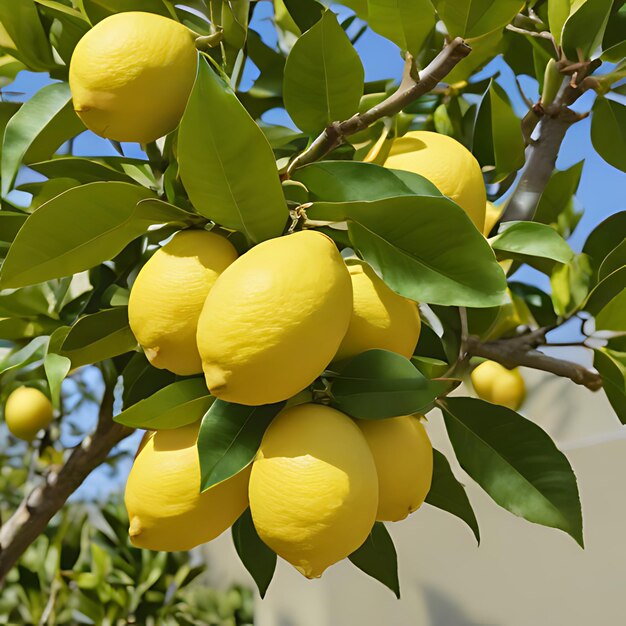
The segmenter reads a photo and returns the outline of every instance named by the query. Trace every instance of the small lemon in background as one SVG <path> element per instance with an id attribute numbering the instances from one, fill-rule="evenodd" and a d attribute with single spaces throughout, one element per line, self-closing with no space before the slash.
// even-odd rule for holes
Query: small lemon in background
<path id="1" fill-rule="evenodd" d="M 471 382 L 478 397 L 492 403 L 501 405 L 517 411 L 524 402 L 526 391 L 524 380 L 518 368 L 510 370 L 495 361 L 484 361 L 471 372 Z"/>
<path id="2" fill-rule="evenodd" d="M 99 22 L 80 39 L 70 60 L 69 81 L 75 110 L 86 126 L 98 135 L 117 141 L 147 143 L 167 134 L 176 128 L 183 113 L 195 79 L 197 63 L 197 54 L 191 31 L 179 22 L 151 13 L 130 11 L 114 14 Z"/>
<path id="3" fill-rule="evenodd" d="M 8 429 L 16 438 L 31 442 L 40 430 L 48 427 L 53 418 L 53 407 L 48 397 L 40 390 L 30 387 L 23 386 L 16 389 L 7 398 L 4 411 L 4 416 Z"/>
<path id="4" fill-rule="evenodd" d="M 352 419 L 337 410 L 319 404 L 302 404 L 282 411 L 274 420 L 266 432 L 252 467 L 249 492 L 251 513 L 258 535 L 268 546 L 308 578 L 319 577 L 327 567 L 343 559 L 360 547 L 369 535 L 375 520 L 378 503 L 378 482 L 375 464 L 365 438 Z"/>
<path id="5" fill-rule="evenodd" d="M 377 520 L 386 521 L 399 521 L 404 519 L 422 505 L 430 489 L 433 475 L 433 452 L 430 440 L 419 418 L 414 416 L 402 416 L 379 420 L 357 420 L 356 422 L 365 436 L 375 461 L 379 484 L 379 499 Z"/>

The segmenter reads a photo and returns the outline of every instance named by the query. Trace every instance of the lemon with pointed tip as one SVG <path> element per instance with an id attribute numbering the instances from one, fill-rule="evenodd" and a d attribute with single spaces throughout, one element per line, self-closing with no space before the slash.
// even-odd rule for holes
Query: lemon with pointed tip
<path id="1" fill-rule="evenodd" d="M 221 274 L 208 294 L 198 324 L 197 341 L 207 385 L 213 395 L 224 400 L 246 405 L 261 405 L 285 400 L 299 393 L 319 376 L 335 355 L 348 327 L 352 310 L 352 288 L 349 273 L 334 243 L 324 234 L 313 231 L 302 231 L 290 235 L 265 241 L 244 254 Z"/>
<path id="2" fill-rule="evenodd" d="M 480 166 L 470 151 L 452 137 L 429 131 L 412 131 L 394 140 L 384 167 L 409 171 L 423 176 L 432 182 L 442 194 L 450 198 L 464 210 L 478 229 L 483 233 L 486 205 L 486 191 Z"/>
<path id="3" fill-rule="evenodd" d="M 483 233 L 487 238 L 497 223 L 501 216 L 503 211 L 503 207 L 498 207 L 489 202 L 486 203 L 485 223 L 484 226 Z"/>
<path id="4" fill-rule="evenodd" d="M 116 141 L 148 143 L 162 137 L 176 128 L 183 113 L 195 79 L 197 63 L 197 54 L 191 31 L 179 22 L 153 13 L 130 11 L 111 15 L 99 22 L 82 37 L 75 48 L 70 62 L 69 81 L 75 110 L 86 126 L 96 134 Z"/>
<path id="5" fill-rule="evenodd" d="M 338 361 L 349 358 L 368 350 L 375 349 L 389 350 L 410 358 L 418 341 L 421 325 L 417 304 L 392 291 L 367 263 L 352 259 L 346 262 L 352 280 L 353 294 L 353 310 L 349 326 L 335 358 Z"/>
<path id="6" fill-rule="evenodd" d="M 206 297 L 217 278 L 237 257 L 237 251 L 224 236 L 202 230 L 186 230 L 178 233 L 164 246 L 155 253 L 141 269 L 131 289 L 128 312 L 130 326 L 138 342 L 144 349 L 146 356 L 155 367 L 169 370 L 180 375 L 190 375 L 203 371 L 196 341 L 197 324 Z"/>
<path id="7" fill-rule="evenodd" d="M 526 393 L 525 382 L 518 368 L 510 370 L 495 361 L 484 361 L 471 372 L 471 381 L 477 395 L 482 399 L 492 403 L 504 406 L 516 411 L 520 408 L 524 401 Z"/>
<path id="8" fill-rule="evenodd" d="M 414 416 L 401 416 L 379 420 L 356 420 L 358 425 L 365 436 L 375 461 L 379 485 L 379 501 L 377 515 L 377 520 L 386 521 L 399 521 L 404 519 L 422 505 L 430 489 L 433 475 L 433 454 L 431 442 L 419 418 Z"/>
<path id="9" fill-rule="evenodd" d="M 308 578 L 319 577 L 331 565 L 346 557 L 360 547 L 369 535 L 375 520 L 378 503 L 378 482 L 374 460 L 363 435 L 352 419 L 337 410 L 319 404 L 302 404 L 282 411 L 274 420 L 265 433 L 251 472 L 249 491 L 251 516 L 260 538 L 273 550 Z"/>
<path id="10" fill-rule="evenodd" d="M 233 524 L 248 506 L 247 493 L 250 467 L 200 494 L 201 477 L 198 453 L 196 445 L 200 421 L 180 428 L 148 433 L 140 446 L 129 475 L 125 492 L 125 502 L 130 521 L 129 532 L 131 542 L 138 547 L 161 551 L 176 551 L 187 550 L 214 539 Z"/>
<path id="11" fill-rule="evenodd" d="M 47 396 L 39 390 L 31 387 L 22 386 L 16 389 L 8 396 L 5 406 L 4 413 L 5 421 L 9 430 L 15 437 L 29 442 L 33 440 L 39 431 L 48 427 L 53 417 L 53 407 Z"/>

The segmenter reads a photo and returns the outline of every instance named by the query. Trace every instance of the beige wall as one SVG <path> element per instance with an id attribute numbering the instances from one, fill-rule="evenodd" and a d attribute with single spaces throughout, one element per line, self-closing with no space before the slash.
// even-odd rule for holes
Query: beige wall
<path id="1" fill-rule="evenodd" d="M 281 562 L 265 600 L 257 602 L 257 626 L 412 626 L 610 626 L 626 624 L 626 482 L 626 441 L 621 427 L 601 392 L 596 394 L 559 379 L 526 372 L 530 399 L 523 411 L 548 431 L 567 454 L 578 477 L 583 505 L 586 548 L 583 552 L 565 533 L 531 524 L 500 509 L 454 464 L 455 474 L 466 484 L 482 530 L 482 544 L 477 547 L 471 533 L 459 519 L 426 505 L 405 522 L 388 525 L 398 550 L 402 597 L 398 602 L 390 592 L 358 571 L 348 562 L 330 568 L 319 581 L 307 581 L 287 564 Z M 226 535 L 209 546 L 208 553 L 216 582 L 248 581 Z M 450 447 L 438 412 L 432 413 L 427 427 L 436 447 L 448 454 Z"/>

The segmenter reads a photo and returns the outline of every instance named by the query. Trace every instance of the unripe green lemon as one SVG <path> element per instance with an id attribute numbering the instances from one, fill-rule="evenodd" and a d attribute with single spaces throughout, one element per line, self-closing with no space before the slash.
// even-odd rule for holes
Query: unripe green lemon
<path id="1" fill-rule="evenodd" d="M 517 367 L 511 370 L 494 361 L 485 361 L 477 366 L 471 373 L 472 384 L 477 395 L 482 399 L 492 403 L 501 405 L 517 411 L 521 406 L 525 398 L 526 392 L 524 380 Z"/>
<path id="2" fill-rule="evenodd" d="M 221 274 L 208 294 L 199 320 L 197 339 L 207 385 L 213 395 L 224 400 L 247 405 L 259 405 L 281 401 L 293 396 L 312 383 L 323 371 L 335 355 L 348 326 L 352 310 L 352 288 L 349 273 L 335 245 L 327 236 L 315 231 L 303 231 L 265 241 L 241 256 Z"/>
<path id="3" fill-rule="evenodd" d="M 362 261 L 350 260 L 347 265 L 351 277 L 353 290 L 353 309 L 349 327 L 335 358 L 337 360 L 347 359 L 368 350 L 375 349 L 389 350 L 410 358 L 418 341 L 421 325 L 417 304 L 392 291 L 378 276 L 370 266 Z"/>
<path id="4" fill-rule="evenodd" d="M 486 192 L 480 166 L 470 151 L 452 137 L 429 131 L 412 131 L 401 137 L 394 140 L 388 157 L 385 162 L 385 167 L 409 171 L 423 176 L 432 182 L 442 194 L 450 198 L 463 208 L 480 232 L 483 232 L 485 218 Z"/>
<path id="5" fill-rule="evenodd" d="M 132 544 L 138 547 L 161 551 L 176 551 L 187 550 L 214 539 L 233 524 L 248 506 L 247 492 L 250 469 L 246 468 L 234 476 L 200 494 L 201 478 L 198 451 L 196 445 L 200 421 L 180 428 L 148 433 L 140 446 L 128 478 L 125 493 L 125 502 L 130 522 L 129 533 Z"/>
<path id="6" fill-rule="evenodd" d="M 237 258 L 237 252 L 230 242 L 220 235 L 202 230 L 189 230 L 177 233 L 170 241 L 153 255 L 140 271 L 131 289 L 128 312 L 130 326 L 139 344 L 143 347 L 147 357 L 155 367 L 169 370 L 180 375 L 190 375 L 203 371 L 196 343 L 196 335 L 198 320 L 207 295 L 220 273 Z"/>
<path id="7" fill-rule="evenodd" d="M 433 471 L 433 454 L 431 442 L 420 420 L 412 415 L 378 420 L 356 420 L 358 425 L 365 436 L 375 461 L 379 482 L 379 499 L 377 519 L 387 521 L 398 521 L 404 519 L 422 505 L 431 487 Z"/>
<path id="8" fill-rule="evenodd" d="M 86 126 L 100 136 L 119 141 L 148 143 L 170 132 L 178 125 L 195 79 L 197 62 L 197 53 L 190 30 L 174 20 L 150 13 L 132 11 L 114 14 L 99 22 L 80 39 L 72 55 L 69 72 L 69 80 L 75 110 Z"/>
<path id="9" fill-rule="evenodd" d="M 351 554 L 367 539 L 375 520 L 378 501 L 378 482 L 373 458 L 365 439 L 354 421 L 339 411 L 319 404 L 302 404 L 282 411 L 274 420 L 264 435 L 258 454 L 253 464 L 249 488 L 250 508 L 255 527 L 261 539 L 273 550 L 308 578 L 320 577 L 326 568 Z"/>
<path id="10" fill-rule="evenodd" d="M 4 416 L 9 431 L 16 437 L 28 441 L 32 441 L 40 430 L 48 427 L 53 417 L 53 407 L 47 396 L 38 389 L 23 386 L 13 391 L 8 397 L 5 405 Z"/>

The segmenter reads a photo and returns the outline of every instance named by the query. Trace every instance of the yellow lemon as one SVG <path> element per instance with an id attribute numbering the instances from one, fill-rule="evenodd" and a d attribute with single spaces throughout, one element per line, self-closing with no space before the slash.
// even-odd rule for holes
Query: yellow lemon
<path id="1" fill-rule="evenodd" d="M 478 229 L 483 233 L 486 204 L 486 192 L 480 166 L 472 153 L 456 140 L 446 135 L 427 131 L 412 131 L 401 137 L 394 140 L 384 166 L 389 168 L 409 171 L 423 176 L 432 182 L 442 194 L 450 198 L 463 208 Z"/>
<path id="2" fill-rule="evenodd" d="M 169 370 L 180 375 L 190 375 L 203 371 L 196 343 L 196 333 L 198 321 L 205 299 L 220 273 L 237 258 L 237 252 L 230 242 L 220 235 L 202 230 L 190 230 L 177 233 L 170 241 L 153 255 L 140 271 L 132 287 L 129 302 L 129 320 L 132 331 L 145 352 L 147 357 L 155 367 Z"/>
<path id="3" fill-rule="evenodd" d="M 495 361 L 485 361 L 476 367 L 471 374 L 471 381 L 476 393 L 480 398 L 489 402 L 507 407 L 514 410 L 518 410 L 524 401 L 526 392 L 524 380 L 517 368 L 510 370 Z"/>
<path id="4" fill-rule="evenodd" d="M 266 431 L 252 468 L 249 491 L 251 513 L 258 535 L 268 546 L 308 578 L 319 577 L 325 569 L 358 549 L 367 538 L 374 524 L 378 502 L 378 482 L 373 458 L 364 437 L 354 422 L 343 413 L 322 405 L 302 404 L 282 411 Z"/>
<path id="5" fill-rule="evenodd" d="M 230 265 L 218 279 L 208 295 L 198 323 L 198 346 L 208 387 L 213 395 L 224 400 L 247 405 L 259 405 L 281 401 L 293 396 L 312 383 L 332 360 L 347 329 L 352 311 L 352 290 L 349 272 L 332 240 L 316 231 L 302 231 L 294 234 L 269 240 L 257 245 Z"/>
<path id="6" fill-rule="evenodd" d="M 200 489 L 201 478 L 198 452 L 196 444 L 200 421 L 174 430 L 165 430 L 149 433 L 140 446 L 128 478 L 125 493 L 125 502 L 130 522 L 129 533 L 132 544 L 138 547 L 162 551 L 176 551 L 187 550 L 214 539 L 233 524 L 248 506 L 247 492 L 250 467 L 201 494 Z"/>
<path id="7" fill-rule="evenodd" d="M 496 224 L 500 218 L 502 214 L 504 206 L 497 207 L 490 202 L 487 202 L 486 205 L 485 222 L 483 232 L 483 234 L 487 237 Z"/>
<path id="8" fill-rule="evenodd" d="M 16 437 L 28 441 L 32 441 L 40 430 L 48 427 L 53 417 L 53 407 L 47 396 L 39 390 L 31 387 L 19 387 L 8 396 L 5 406 L 4 415 L 8 430 Z"/>
<path id="9" fill-rule="evenodd" d="M 402 416 L 380 420 L 357 420 L 358 425 L 365 436 L 375 461 L 379 482 L 379 502 L 377 516 L 377 520 L 396 521 L 404 519 L 422 505 L 430 489 L 433 472 L 433 456 L 432 445 L 424 427 L 418 418 L 413 416 Z"/>
<path id="10" fill-rule="evenodd" d="M 109 16 L 97 24 L 80 39 L 72 55 L 69 72 L 69 80 L 75 110 L 87 127 L 100 136 L 119 141 L 148 143 L 174 130 L 183 113 L 196 76 L 197 54 L 191 32 L 183 25 L 171 19 L 151 13 L 139 12 L 123 12 Z"/>
<path id="11" fill-rule="evenodd" d="M 341 360 L 352 357 L 362 352 L 373 349 L 382 349 L 395 352 L 408 358 L 412 355 L 419 337 L 421 325 L 417 304 L 399 295 L 389 288 L 367 263 L 350 260 L 347 265 L 352 280 L 353 294 L 353 311 L 348 329 L 335 358 Z"/>

